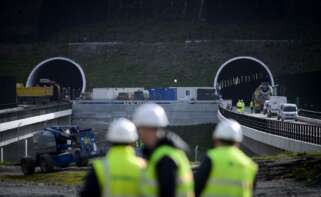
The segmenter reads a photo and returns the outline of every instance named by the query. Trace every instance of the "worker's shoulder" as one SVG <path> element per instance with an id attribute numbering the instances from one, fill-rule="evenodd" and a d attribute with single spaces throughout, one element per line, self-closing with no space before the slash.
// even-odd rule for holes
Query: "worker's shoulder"
<path id="1" fill-rule="evenodd" d="M 146 160 L 140 157 L 136 157 L 135 160 L 135 164 L 139 166 L 141 168 L 145 168 L 146 166 Z"/>
<path id="2" fill-rule="evenodd" d="M 91 164 L 92 168 L 102 167 L 103 166 L 105 161 L 106 161 L 106 157 L 98 157 L 100 158 L 95 158 L 97 159 L 92 160 Z"/>
<path id="3" fill-rule="evenodd" d="M 244 152 L 240 151 L 243 155 L 243 161 L 245 162 L 246 166 L 249 166 L 253 168 L 253 170 L 258 170 L 258 166 L 256 162 L 250 157 L 245 154 Z"/>

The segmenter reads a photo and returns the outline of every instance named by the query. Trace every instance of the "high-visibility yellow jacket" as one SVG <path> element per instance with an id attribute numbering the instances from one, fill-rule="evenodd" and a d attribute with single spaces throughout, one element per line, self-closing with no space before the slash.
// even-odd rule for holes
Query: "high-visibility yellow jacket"
<path id="1" fill-rule="evenodd" d="M 245 105 L 244 101 L 241 101 L 241 112 L 244 112 L 245 110 Z"/>
<path id="2" fill-rule="evenodd" d="M 184 152 L 171 146 L 163 145 L 156 149 L 152 155 L 149 161 L 143 178 L 142 185 L 142 189 L 144 196 L 149 197 L 157 197 L 159 193 L 159 188 L 157 183 L 156 170 L 156 166 L 159 160 L 166 156 L 172 159 L 176 163 L 177 167 L 176 195 L 178 197 L 193 197 L 194 193 L 193 188 L 194 188 L 192 172 L 191 167 L 187 158 Z"/>
<path id="3" fill-rule="evenodd" d="M 142 171 L 145 166 L 145 161 L 137 157 L 134 150 L 131 146 L 113 146 L 108 152 L 106 158 L 99 160 L 94 161 L 93 165 L 96 175 L 100 187 L 102 192 L 101 196 L 106 197 L 136 197 L 141 196 L 140 184 L 142 175 Z"/>
<path id="4" fill-rule="evenodd" d="M 256 164 L 240 150 L 236 147 L 232 146 L 224 146 L 213 149 L 208 152 L 208 157 L 210 158 L 213 167 L 206 185 L 201 195 L 203 197 L 213 197 L 217 196 L 222 197 L 252 197 L 253 185 L 258 168 Z"/>
<path id="5" fill-rule="evenodd" d="M 236 105 L 237 111 L 238 112 L 242 112 L 242 104 L 240 100 L 239 100 Z"/>

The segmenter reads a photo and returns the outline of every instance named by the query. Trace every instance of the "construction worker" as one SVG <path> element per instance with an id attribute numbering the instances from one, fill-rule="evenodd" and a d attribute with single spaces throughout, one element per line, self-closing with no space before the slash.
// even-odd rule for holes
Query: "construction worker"
<path id="1" fill-rule="evenodd" d="M 147 160 L 147 166 L 142 181 L 142 190 L 143 196 L 150 197 L 174 197 L 178 196 L 183 197 L 194 197 L 193 186 L 193 178 L 190 164 L 185 152 L 188 148 L 185 142 L 179 137 L 173 133 L 165 130 L 169 123 L 167 116 L 164 110 L 160 105 L 154 104 L 143 104 L 137 108 L 133 116 L 133 121 L 137 126 L 141 140 L 144 144 L 143 152 L 144 156 Z"/>
<path id="2" fill-rule="evenodd" d="M 241 101 L 241 112 L 244 113 L 245 109 L 245 104 L 242 98 Z"/>
<path id="3" fill-rule="evenodd" d="M 195 175 L 195 190 L 196 196 L 222 196 L 245 197 L 251 197 L 253 194 L 253 190 L 258 168 L 256 164 L 239 149 L 239 145 L 242 140 L 242 130 L 240 125 L 237 121 L 227 119 L 218 124 L 214 133 L 213 134 L 213 139 L 214 149 L 209 150 L 204 160 L 201 164 L 199 169 Z"/>
<path id="4" fill-rule="evenodd" d="M 135 197 L 141 196 L 140 189 L 140 183 L 143 169 L 145 166 L 145 161 L 135 155 L 134 149 L 132 146 L 138 138 L 138 137 L 135 125 L 130 121 L 124 118 L 122 118 L 112 122 L 107 133 L 106 138 L 112 144 L 105 158 L 93 162 L 93 168 L 88 174 L 83 188 L 79 195 L 82 197 Z"/>
<path id="5" fill-rule="evenodd" d="M 254 101 L 252 99 L 250 102 L 250 108 L 252 114 L 254 111 Z"/>
<path id="6" fill-rule="evenodd" d="M 240 99 L 239 99 L 236 104 L 236 109 L 238 113 L 241 113 L 242 111 L 242 103 Z"/>

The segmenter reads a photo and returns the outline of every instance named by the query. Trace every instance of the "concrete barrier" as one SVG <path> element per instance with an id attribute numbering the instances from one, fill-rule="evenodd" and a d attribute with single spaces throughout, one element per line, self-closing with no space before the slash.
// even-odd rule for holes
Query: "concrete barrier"
<path id="1" fill-rule="evenodd" d="M 263 145 L 267 145 L 271 148 L 273 148 L 294 152 L 306 152 L 321 151 L 321 145 L 314 144 L 305 142 L 280 136 L 267 133 L 242 125 L 243 133 L 245 137 L 260 143 Z M 218 115 L 217 116 L 220 122 L 221 121 L 227 119 L 218 111 Z"/>

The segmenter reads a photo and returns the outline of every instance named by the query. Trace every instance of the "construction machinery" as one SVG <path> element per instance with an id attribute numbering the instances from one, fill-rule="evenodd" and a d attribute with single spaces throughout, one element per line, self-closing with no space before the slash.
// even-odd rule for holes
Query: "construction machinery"
<path id="1" fill-rule="evenodd" d="M 273 90 L 271 86 L 266 82 L 264 82 L 256 88 L 254 94 L 253 92 L 253 97 L 254 103 L 255 113 L 260 113 L 263 109 L 263 108 L 265 101 L 270 99 L 270 98 L 273 94 Z"/>
<path id="2" fill-rule="evenodd" d="M 37 86 L 31 87 L 26 87 L 21 83 L 17 83 L 16 86 L 16 90 L 18 103 L 30 104 L 30 103 L 34 104 L 43 103 L 43 104 L 47 103 L 51 101 L 56 101 L 61 99 L 61 90 L 60 86 L 57 82 L 47 79 L 40 79 L 39 83 Z"/>
<path id="3" fill-rule="evenodd" d="M 21 166 L 22 172 L 26 175 L 32 174 L 35 172 L 35 168 L 39 166 L 42 172 L 49 172 L 53 171 L 57 167 L 64 168 L 74 163 L 78 166 L 87 166 L 89 158 L 97 156 L 98 154 L 96 143 L 96 139 L 92 129 L 81 130 L 76 126 L 58 126 L 54 127 L 49 127 L 35 133 L 32 139 L 32 146 L 31 155 L 21 159 Z"/>

